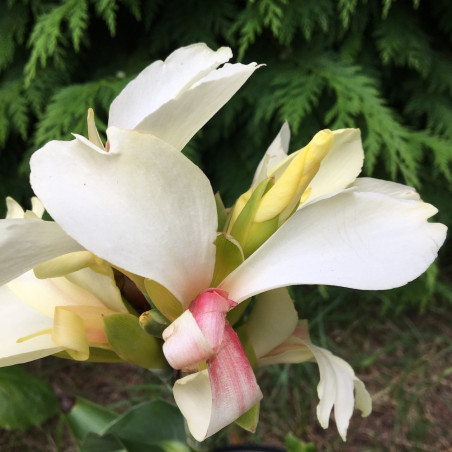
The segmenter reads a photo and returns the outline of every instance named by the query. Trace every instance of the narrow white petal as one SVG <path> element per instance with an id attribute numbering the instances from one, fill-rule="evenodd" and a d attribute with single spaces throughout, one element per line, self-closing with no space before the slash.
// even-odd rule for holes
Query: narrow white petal
<path id="1" fill-rule="evenodd" d="M 254 63 L 246 65 L 238 64 L 227 64 L 223 67 L 210 73 L 189 88 L 180 93 L 174 98 L 169 100 L 135 126 L 136 130 L 150 133 L 169 143 L 179 150 L 183 148 L 198 130 L 232 97 L 251 75 L 258 66 Z"/>
<path id="2" fill-rule="evenodd" d="M 0 285 L 2 285 L 36 266 L 41 263 L 58 256 L 71 252 L 83 250 L 83 247 L 64 232 L 56 222 L 28 219 L 6 219 L 0 221 Z"/>
<path id="3" fill-rule="evenodd" d="M 334 355 L 329 351 L 311 344 L 307 344 L 318 363 L 320 374 L 320 381 L 317 390 L 320 401 L 317 407 L 317 414 L 319 421 L 323 428 L 327 428 L 329 423 L 329 418 L 331 411 L 334 405 L 335 419 L 339 433 L 344 441 L 346 440 L 346 435 L 350 419 L 353 413 L 354 405 L 354 383 L 355 375 L 353 369 L 343 360 Z"/>
<path id="4" fill-rule="evenodd" d="M 446 236 L 446 227 L 438 223 L 430 223 L 426 220 L 437 212 L 434 207 L 421 201 L 396 199 L 383 194 L 347 191 L 314 203 L 299 210 L 249 258 L 227 277 L 220 287 L 228 292 L 231 299 L 240 302 L 252 295 L 278 287 L 296 284 L 323 284 L 362 289 L 388 289 L 403 285 L 422 274 L 434 260 Z"/>
<path id="5" fill-rule="evenodd" d="M 189 302 L 202 290 L 207 287 L 211 279 L 214 265 L 217 218 L 214 196 L 209 181 L 199 168 L 169 145 L 149 134 L 123 130 L 112 127 L 106 131 L 111 144 L 109 153 L 93 149 L 78 140 L 67 142 L 52 141 L 34 154 L 31 160 L 31 180 L 33 188 L 45 205 L 50 214 L 68 233 L 96 255 L 129 272 L 155 280 L 167 288 L 182 302 Z"/>
<path id="6" fill-rule="evenodd" d="M 26 362 L 41 358 L 58 352 L 63 349 L 57 346 L 51 339 L 50 334 L 45 334 L 17 343 L 17 340 L 35 333 L 52 327 L 52 320 L 30 307 L 23 303 L 5 286 L 0 287 L 0 288 L 0 316 L 3 320 L 0 332 L 0 366 L 8 366 Z"/>
<path id="7" fill-rule="evenodd" d="M 133 129 L 145 118 L 173 98 L 220 65 L 226 62 L 232 57 L 231 49 L 223 47 L 214 52 L 204 44 L 200 43 L 177 49 L 163 61 L 156 61 L 146 68 L 133 80 L 127 85 L 111 104 L 108 125 L 128 129 Z"/>
<path id="8" fill-rule="evenodd" d="M 264 179 L 268 176 L 268 168 L 269 170 L 287 157 L 288 149 L 290 138 L 290 129 L 288 123 L 285 122 L 277 135 L 267 150 L 257 167 L 253 180 L 252 187 L 256 186 Z"/>
<path id="9" fill-rule="evenodd" d="M 6 217 L 7 219 L 11 219 L 15 218 L 16 219 L 25 217 L 24 216 L 24 210 L 17 201 L 10 197 L 6 197 L 7 212 Z"/>
<path id="10" fill-rule="evenodd" d="M 305 201 L 306 204 L 329 193 L 339 191 L 345 188 L 355 180 L 361 171 L 364 159 L 364 152 L 362 146 L 360 129 L 341 129 L 333 131 L 334 137 L 332 147 L 326 156 L 322 161 L 318 172 L 311 182 L 310 187 L 312 191 L 309 196 Z"/>
<path id="11" fill-rule="evenodd" d="M 252 345 L 257 358 L 262 357 L 282 343 L 291 336 L 298 322 L 298 315 L 293 302 L 288 293 L 286 288 L 278 288 L 259 295 L 248 319 L 246 324 L 247 328 L 248 337 Z"/>

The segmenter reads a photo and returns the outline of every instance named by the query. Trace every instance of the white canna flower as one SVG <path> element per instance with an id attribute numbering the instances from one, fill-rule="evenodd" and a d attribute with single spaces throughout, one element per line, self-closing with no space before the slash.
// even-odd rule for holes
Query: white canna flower
<path id="1" fill-rule="evenodd" d="M 225 317 L 229 309 L 256 294 L 291 284 L 329 284 L 361 289 L 388 289 L 402 285 L 420 275 L 434 260 L 446 234 L 446 226 L 426 221 L 437 212 L 433 206 L 423 203 L 411 188 L 372 179 L 354 181 L 362 166 L 363 154 L 359 131 L 351 129 L 324 133 L 301 153 L 278 163 L 282 176 L 274 169 L 271 155 L 262 166 L 256 187 L 232 225 L 231 233 L 240 232 L 241 239 L 217 234 L 217 209 L 211 186 L 205 175 L 179 151 L 196 131 L 238 88 L 257 66 L 232 65 L 213 70 L 229 53 L 220 49 L 217 54 L 201 46 L 192 46 L 175 52 L 166 65 L 158 63 L 129 85 L 113 104 L 107 134 L 109 144 L 105 150 L 91 123 L 90 140 L 78 136 L 71 142 L 50 142 L 34 154 L 31 160 L 31 182 L 35 192 L 58 226 L 59 236 L 51 254 L 47 250 L 52 240 L 34 240 L 35 253 L 9 253 L 11 272 L 3 265 L 0 274 L 5 282 L 52 257 L 82 248 L 120 269 L 145 278 L 144 286 L 159 309 L 172 323 L 164 332 L 164 352 L 170 364 L 190 374 L 175 382 L 174 395 L 195 438 L 201 440 L 219 430 L 256 404 L 261 394 L 239 341 Z M 324 426 L 333 404 L 340 412 L 335 419 L 344 438 L 353 401 L 353 390 L 345 391 L 346 405 L 322 384 L 320 394 L 322 407 L 319 417 Z M 340 362 L 311 344 L 305 336 L 304 344 L 321 366 Z M 21 249 L 20 240 L 31 228 L 14 230 L 1 248 Z M 220 250 L 221 240 L 233 249 L 235 263 L 226 265 Z M 266 184 L 272 185 L 266 169 L 274 176 L 274 202 L 264 201 Z M 322 151 L 308 166 L 299 155 L 310 157 L 311 146 Z M 242 238 L 253 240 L 257 235 L 243 261 Z M 348 385 L 352 374 L 347 367 L 343 381 Z M 331 374 L 321 371 L 321 383 Z M 158 94 L 148 94 L 153 86 L 157 87 Z"/>

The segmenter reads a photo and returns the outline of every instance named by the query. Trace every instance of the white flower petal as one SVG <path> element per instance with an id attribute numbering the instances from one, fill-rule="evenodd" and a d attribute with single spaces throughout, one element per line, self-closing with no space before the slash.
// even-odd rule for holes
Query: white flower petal
<path id="1" fill-rule="evenodd" d="M 372 178 L 363 177 L 361 178 L 357 178 L 350 187 L 361 192 L 373 192 L 380 193 L 399 199 L 416 200 L 420 200 L 420 196 L 413 187 L 408 186 L 394 182 L 381 180 Z"/>
<path id="2" fill-rule="evenodd" d="M 346 435 L 350 419 L 353 413 L 354 405 L 354 382 L 356 378 L 353 370 L 350 365 L 340 358 L 334 355 L 328 350 L 310 344 L 306 344 L 312 352 L 318 364 L 320 373 L 320 381 L 317 390 L 320 401 L 317 407 L 317 415 L 320 423 L 323 428 L 327 428 L 329 423 L 329 418 L 331 411 L 334 405 L 335 420 L 339 433 L 344 441 L 346 440 Z"/>
<path id="3" fill-rule="evenodd" d="M 248 65 L 236 64 L 227 64 L 219 69 L 215 69 L 233 56 L 229 48 L 223 47 L 214 52 L 204 44 L 196 44 L 175 50 L 164 62 L 158 60 L 141 72 L 136 79 L 129 83 L 112 104 L 110 109 L 109 126 L 115 126 L 127 129 L 133 129 L 152 134 L 181 150 L 192 137 L 235 93 L 245 82 L 258 66 L 254 62 Z"/>
<path id="4" fill-rule="evenodd" d="M 16 200 L 15 200 L 11 197 L 7 197 L 6 199 L 7 211 L 6 218 L 9 219 L 13 219 L 24 218 L 24 210 Z"/>
<path id="5" fill-rule="evenodd" d="M 1 256 L 0 265 L 0 285 L 2 285 L 36 266 L 41 263 L 58 256 L 71 252 L 83 250 L 82 246 L 76 242 L 63 231 L 59 225 L 54 222 L 29 219 L 6 219 L 0 221 L 0 252 Z"/>
<path id="6" fill-rule="evenodd" d="M 341 129 L 333 131 L 334 137 L 332 146 L 328 153 L 322 161 L 319 170 L 310 185 L 311 191 L 309 196 L 305 201 L 304 205 L 312 201 L 329 193 L 342 190 L 354 181 L 361 171 L 364 159 L 364 152 L 362 146 L 360 129 Z"/>
<path id="7" fill-rule="evenodd" d="M 169 143 L 179 150 L 183 148 L 198 130 L 232 97 L 251 75 L 258 66 L 254 63 L 246 65 L 238 64 L 227 64 L 223 67 L 209 74 L 191 87 L 181 93 L 175 98 L 170 100 L 156 111 L 147 117 L 135 127 L 136 130 L 151 133 L 164 141 Z"/>
<path id="8" fill-rule="evenodd" d="M 412 280 L 424 272 L 436 257 L 438 250 L 444 241 L 447 229 L 443 224 L 426 222 L 428 218 L 436 213 L 436 209 L 430 205 L 416 200 L 401 200 L 378 193 L 364 193 L 347 191 L 314 203 L 299 210 L 249 258 L 227 277 L 220 287 L 228 292 L 231 299 L 239 302 L 255 294 L 278 287 L 296 284 L 326 284 L 361 289 L 387 289 L 400 286 Z"/>
<path id="9" fill-rule="evenodd" d="M 157 110 L 164 104 L 194 84 L 221 64 L 226 63 L 233 55 L 229 48 L 223 47 L 214 52 L 203 43 L 199 43 L 177 49 L 163 61 L 156 61 L 146 68 L 133 80 L 127 85 L 111 104 L 109 116 L 109 126 L 115 126 L 126 129 L 133 129 L 149 115 Z"/>
<path id="10" fill-rule="evenodd" d="M 109 153 L 93 149 L 78 140 L 67 142 L 52 141 L 34 154 L 31 160 L 31 181 L 34 189 L 50 214 L 68 233 L 96 255 L 116 266 L 135 274 L 153 279 L 167 288 L 183 303 L 189 302 L 210 283 L 214 266 L 217 219 L 215 201 L 210 183 L 201 170 L 174 148 L 151 135 L 112 127 L 106 131 L 111 144 Z"/>
<path id="11" fill-rule="evenodd" d="M 293 302 L 288 293 L 286 288 L 279 288 L 259 295 L 248 319 L 246 324 L 247 328 L 248 337 L 252 345 L 257 358 L 262 357 L 289 338 L 295 329 L 298 322 L 298 315 Z"/>
<path id="12" fill-rule="evenodd" d="M 58 347 L 51 339 L 50 334 L 45 334 L 17 343 L 18 339 L 28 336 L 37 332 L 51 328 L 53 321 L 39 312 L 23 303 L 6 286 L 0 287 L 0 317 L 5 320 L 0 331 L 0 366 L 8 366 L 26 362 L 41 358 L 61 351 L 63 347 Z"/>

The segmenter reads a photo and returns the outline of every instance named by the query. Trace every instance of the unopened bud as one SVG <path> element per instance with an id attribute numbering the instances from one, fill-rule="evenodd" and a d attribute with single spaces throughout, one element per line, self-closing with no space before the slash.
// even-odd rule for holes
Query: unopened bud
<path id="1" fill-rule="evenodd" d="M 166 328 L 169 324 L 169 322 L 159 311 L 155 309 L 150 310 L 142 313 L 139 319 L 139 323 L 142 329 L 150 335 L 158 338 L 162 338 L 162 333 Z"/>

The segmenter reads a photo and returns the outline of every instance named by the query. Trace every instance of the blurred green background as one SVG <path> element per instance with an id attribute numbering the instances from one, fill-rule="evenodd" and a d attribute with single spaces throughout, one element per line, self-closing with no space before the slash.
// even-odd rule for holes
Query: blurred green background
<path id="1" fill-rule="evenodd" d="M 259 0 L 249 1 L 165 0 L 79 0 L 55 1 L 10 0 L 0 2 L 0 199 L 10 194 L 27 207 L 31 193 L 28 181 L 30 154 L 51 139 L 71 139 L 71 132 L 86 134 L 86 109 L 93 106 L 99 128 L 104 132 L 110 103 L 128 81 L 153 60 L 162 59 L 178 47 L 203 40 L 214 49 L 225 44 L 234 50 L 234 61 L 266 63 L 186 147 L 184 153 L 204 170 L 229 206 L 249 185 L 255 166 L 286 119 L 292 128 L 291 152 L 305 144 L 321 128 L 359 127 L 362 132 L 366 157 L 364 174 L 414 185 L 425 200 L 440 208 L 435 220 L 452 224 L 452 7 L 449 0 Z M 328 347 L 352 364 L 374 394 L 375 411 L 369 420 L 353 422 L 348 445 L 340 443 L 332 426 L 326 435 L 315 423 L 317 370 L 308 366 L 275 367 L 259 376 L 265 395 L 261 426 L 253 440 L 280 444 L 289 431 L 316 444 L 319 450 L 405 450 L 446 451 L 452 444 L 448 435 L 451 412 L 450 382 L 452 341 L 450 335 L 452 292 L 451 239 L 447 241 L 436 264 L 418 280 L 398 290 L 365 293 L 337 288 L 303 287 L 294 289 L 298 309 L 303 317 L 309 317 L 313 341 Z M 0 442 L 1 450 L 24 450 L 21 441 L 40 435 L 21 432 L 3 433 Z M 48 366 L 32 365 L 32 370 L 53 384 L 62 370 L 52 357 Z M 29 450 L 69 450 L 59 444 L 46 442 L 54 425 L 50 425 L 39 445 Z M 98 373 L 91 366 L 76 364 L 78 379 L 86 382 Z M 74 382 L 68 377 L 66 385 L 69 391 Z M 98 398 L 97 391 L 85 395 Z M 100 402 L 111 403 L 105 396 Z"/>

